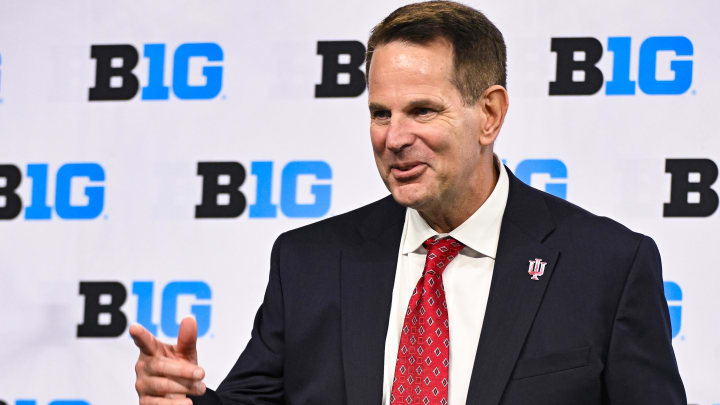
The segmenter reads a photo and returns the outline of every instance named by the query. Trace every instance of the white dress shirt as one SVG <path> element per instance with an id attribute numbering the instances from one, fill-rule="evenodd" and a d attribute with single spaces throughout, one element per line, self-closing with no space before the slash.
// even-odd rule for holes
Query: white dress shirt
<path id="1" fill-rule="evenodd" d="M 507 200 L 509 188 L 508 177 L 504 166 L 495 162 L 499 167 L 499 179 L 490 196 L 465 222 L 447 234 L 465 245 L 458 256 L 447 266 L 442 276 L 446 297 L 450 330 L 450 356 L 448 397 L 449 405 L 465 405 L 487 303 L 497 248 L 501 223 Z M 402 235 L 393 290 L 391 309 L 385 346 L 383 390 L 383 405 L 389 405 L 389 393 L 392 388 L 401 330 L 411 294 L 422 274 L 427 250 L 421 245 L 425 240 L 437 234 L 414 209 L 408 207 Z"/>

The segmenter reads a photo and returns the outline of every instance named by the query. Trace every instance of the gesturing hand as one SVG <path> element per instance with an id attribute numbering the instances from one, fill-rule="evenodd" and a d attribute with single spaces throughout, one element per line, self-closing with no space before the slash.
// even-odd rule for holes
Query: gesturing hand
<path id="1" fill-rule="evenodd" d="M 192 401 L 185 395 L 202 395 L 206 388 L 202 380 L 205 374 L 203 369 L 197 366 L 196 342 L 197 338 L 197 324 L 193 318 L 189 317 L 182 320 L 179 330 L 177 345 L 172 345 L 161 343 L 148 331 L 138 324 L 132 324 L 129 331 L 136 345 L 140 350 L 140 354 L 135 369 L 137 377 L 135 386 L 139 396 L 139 405 L 192 405 Z"/>

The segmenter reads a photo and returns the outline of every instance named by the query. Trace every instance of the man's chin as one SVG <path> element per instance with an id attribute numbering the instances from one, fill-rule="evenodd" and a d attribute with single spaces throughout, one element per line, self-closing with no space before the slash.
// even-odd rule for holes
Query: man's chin
<path id="1" fill-rule="evenodd" d="M 418 190 L 416 185 L 404 185 L 402 186 L 396 186 L 391 188 L 391 192 L 396 202 L 401 205 L 410 208 L 418 209 L 418 208 L 423 206 L 427 201 L 427 194 L 422 190 Z"/>

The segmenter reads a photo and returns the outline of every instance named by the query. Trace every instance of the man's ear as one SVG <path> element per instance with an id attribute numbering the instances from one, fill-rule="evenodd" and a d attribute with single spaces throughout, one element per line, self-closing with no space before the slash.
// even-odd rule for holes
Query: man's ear
<path id="1" fill-rule="evenodd" d="M 493 144 L 499 134 L 505 118 L 509 105 L 509 97 L 505 88 L 499 85 L 493 85 L 484 91 L 475 107 L 480 109 L 482 115 L 481 126 L 479 133 L 479 141 L 483 146 L 487 146 Z"/>

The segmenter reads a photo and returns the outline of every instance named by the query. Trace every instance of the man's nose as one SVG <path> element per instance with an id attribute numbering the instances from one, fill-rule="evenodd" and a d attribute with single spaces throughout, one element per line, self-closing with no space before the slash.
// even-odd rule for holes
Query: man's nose
<path id="1" fill-rule="evenodd" d="M 406 117 L 396 115 L 392 117 L 387 134 L 386 143 L 386 147 L 393 152 L 398 152 L 410 145 L 414 142 L 415 137 L 412 131 L 411 124 Z"/>

